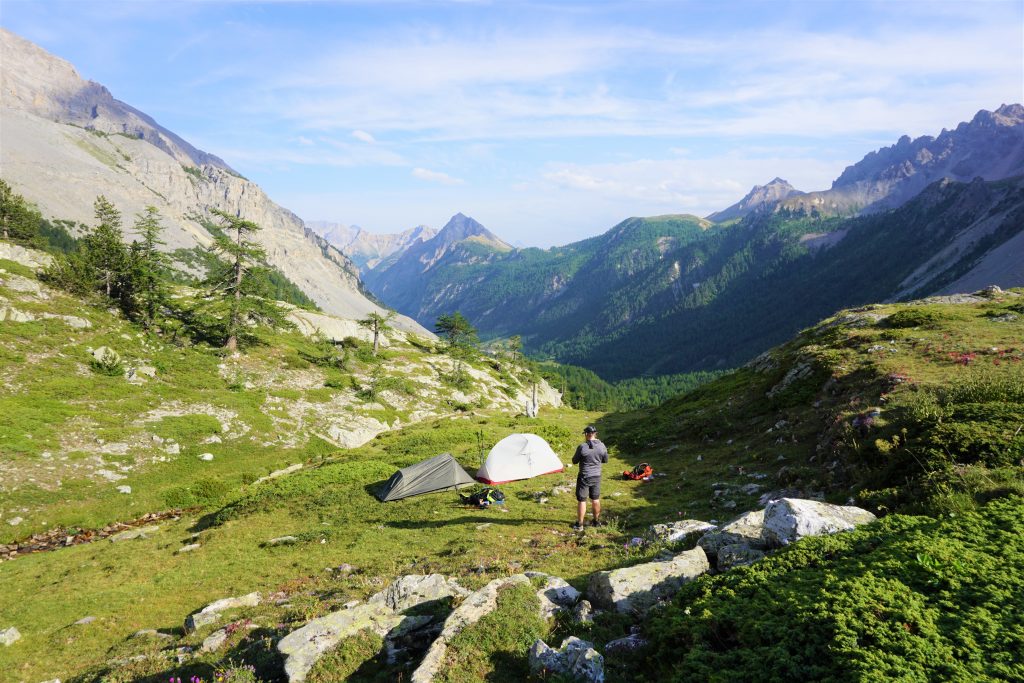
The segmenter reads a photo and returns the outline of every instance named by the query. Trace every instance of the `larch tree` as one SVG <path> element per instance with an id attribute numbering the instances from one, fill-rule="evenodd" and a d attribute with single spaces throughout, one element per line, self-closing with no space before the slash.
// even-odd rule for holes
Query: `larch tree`
<path id="1" fill-rule="evenodd" d="M 394 318 L 395 312 L 388 312 L 385 316 L 375 312 L 370 312 L 367 317 L 357 321 L 359 325 L 373 332 L 373 352 L 375 356 L 378 353 L 380 336 L 393 329 L 388 323 Z"/>

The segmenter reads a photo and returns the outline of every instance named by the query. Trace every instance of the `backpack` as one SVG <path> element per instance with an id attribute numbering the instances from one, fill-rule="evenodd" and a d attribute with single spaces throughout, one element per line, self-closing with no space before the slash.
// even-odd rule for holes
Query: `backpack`
<path id="1" fill-rule="evenodd" d="M 641 463 L 630 470 L 623 471 L 623 477 L 632 480 L 643 480 L 652 475 L 653 470 L 648 463 Z"/>
<path id="2" fill-rule="evenodd" d="M 472 505 L 481 508 L 486 508 L 493 504 L 504 504 L 505 498 L 504 494 L 499 490 L 491 487 L 487 487 L 470 494 L 459 494 L 463 504 Z"/>

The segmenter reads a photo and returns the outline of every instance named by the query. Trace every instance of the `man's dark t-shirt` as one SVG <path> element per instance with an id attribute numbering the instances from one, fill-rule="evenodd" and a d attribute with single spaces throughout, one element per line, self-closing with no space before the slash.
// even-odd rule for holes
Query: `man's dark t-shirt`
<path id="1" fill-rule="evenodd" d="M 583 442 L 577 449 L 572 459 L 573 464 L 579 464 L 578 480 L 593 483 L 599 482 L 601 477 L 601 465 L 608 462 L 608 452 L 604 444 L 598 439 Z"/>

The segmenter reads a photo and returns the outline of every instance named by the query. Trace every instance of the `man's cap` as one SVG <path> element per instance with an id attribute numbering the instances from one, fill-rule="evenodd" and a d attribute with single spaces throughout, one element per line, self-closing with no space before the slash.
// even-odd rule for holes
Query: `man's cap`
<path id="1" fill-rule="evenodd" d="M 593 426 L 592 425 L 588 425 L 583 429 L 583 433 L 596 433 L 597 429 Z"/>

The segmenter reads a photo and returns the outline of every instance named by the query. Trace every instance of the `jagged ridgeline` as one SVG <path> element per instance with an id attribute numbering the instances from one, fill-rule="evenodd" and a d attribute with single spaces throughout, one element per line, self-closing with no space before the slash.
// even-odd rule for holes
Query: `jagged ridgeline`
<path id="1" fill-rule="evenodd" d="M 479 328 L 484 339 L 521 334 L 527 351 L 591 369 L 607 380 L 733 368 L 841 307 L 974 290 L 994 283 L 1009 286 L 1024 282 L 1024 107 L 1015 103 L 984 112 L 935 137 L 904 138 L 848 167 L 826 191 L 801 193 L 781 178 L 757 187 L 736 205 L 702 219 L 687 214 L 627 219 L 600 236 L 553 249 L 513 249 L 472 219 L 458 215 L 437 235 L 393 254 L 364 275 L 371 290 L 392 307 L 424 322 L 447 310 L 460 310 Z"/>

